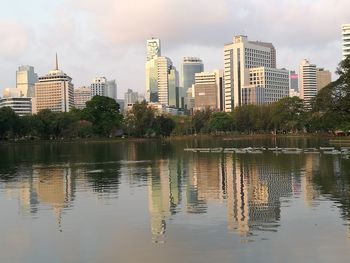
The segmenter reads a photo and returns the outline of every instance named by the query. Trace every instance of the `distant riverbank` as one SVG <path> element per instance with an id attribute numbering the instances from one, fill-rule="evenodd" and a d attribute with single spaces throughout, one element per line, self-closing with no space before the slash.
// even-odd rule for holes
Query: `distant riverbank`
<path id="1" fill-rule="evenodd" d="M 51 143 L 55 144 L 60 143 L 111 143 L 134 142 L 146 142 L 154 140 L 155 141 L 161 140 L 168 141 L 176 141 L 187 140 L 191 139 L 196 140 L 220 139 L 224 141 L 229 141 L 253 139 L 283 138 L 318 138 L 329 139 L 333 143 L 350 143 L 350 136 L 343 136 L 341 137 L 330 134 L 319 134 L 304 133 L 302 134 L 276 134 L 278 135 L 270 134 L 222 134 L 212 135 L 208 134 L 186 135 L 179 136 L 159 137 L 153 137 L 143 138 L 131 137 L 109 138 L 89 138 L 81 139 L 83 138 L 69 139 L 53 139 L 51 140 L 33 139 L 1 140 L 0 144 L 32 144 Z"/>

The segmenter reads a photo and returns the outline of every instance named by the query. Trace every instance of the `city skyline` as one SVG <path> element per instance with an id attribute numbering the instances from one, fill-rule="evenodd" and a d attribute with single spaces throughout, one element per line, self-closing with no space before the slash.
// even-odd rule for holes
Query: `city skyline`
<path id="1" fill-rule="evenodd" d="M 297 70 L 301 60 L 306 58 L 327 69 L 333 73 L 342 56 L 341 35 L 341 25 L 349 22 L 347 13 L 350 3 L 344 0 L 339 1 L 337 6 L 325 0 L 313 1 L 300 0 L 295 2 L 279 1 L 234 1 L 220 0 L 214 5 L 209 0 L 204 0 L 200 5 L 186 1 L 166 1 L 154 0 L 146 4 L 134 1 L 129 2 L 107 0 L 101 1 L 93 0 L 86 3 L 80 0 L 69 1 L 65 0 L 55 0 L 48 3 L 42 0 L 31 2 L 23 2 L 20 9 L 17 3 L 7 3 L 0 12 L 0 36 L 3 40 L 0 46 L 0 91 L 6 88 L 15 86 L 15 72 L 19 65 L 33 65 L 37 74 L 42 75 L 53 68 L 52 59 L 55 52 L 59 53 L 63 71 L 67 72 L 73 79 L 76 87 L 86 86 L 93 77 L 101 75 L 117 80 L 119 98 L 130 88 L 144 94 L 145 76 L 144 72 L 145 54 L 145 40 L 153 36 L 163 41 L 162 53 L 174 62 L 175 67 L 180 68 L 181 60 L 184 56 L 196 56 L 202 59 L 207 71 L 223 68 L 223 45 L 232 41 L 235 35 L 244 34 L 253 39 L 274 43 L 277 51 L 277 67 L 285 67 L 290 70 Z M 194 16 L 193 13 L 209 13 L 202 17 Z M 137 5 L 137 10 L 131 7 Z M 103 63 L 98 63 L 103 57 Z"/>

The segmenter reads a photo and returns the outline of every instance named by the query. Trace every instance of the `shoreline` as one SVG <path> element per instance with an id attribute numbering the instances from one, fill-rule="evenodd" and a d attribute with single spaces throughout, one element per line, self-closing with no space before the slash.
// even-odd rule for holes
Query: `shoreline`
<path id="1" fill-rule="evenodd" d="M 66 143 L 64 144 L 73 143 L 111 143 L 134 142 L 164 141 L 178 141 L 190 139 L 221 139 L 225 141 L 251 139 L 281 138 L 317 138 L 328 139 L 332 142 L 339 143 L 341 142 L 350 144 L 350 136 L 338 136 L 327 134 L 276 134 L 278 135 L 270 134 L 254 134 L 250 135 L 246 134 L 234 134 L 230 135 L 224 134 L 217 135 L 203 134 L 197 135 L 186 135 L 165 137 L 155 138 L 138 138 L 134 137 L 116 138 L 99 138 L 79 139 L 81 138 L 73 139 L 67 139 L 45 140 L 38 139 L 32 140 L 1 140 L 0 145 L 23 144 L 49 144 Z"/>

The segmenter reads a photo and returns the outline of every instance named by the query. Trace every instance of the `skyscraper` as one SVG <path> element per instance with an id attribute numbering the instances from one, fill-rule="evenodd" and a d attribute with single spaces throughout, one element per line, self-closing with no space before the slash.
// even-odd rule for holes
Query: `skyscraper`
<path id="1" fill-rule="evenodd" d="M 86 102 L 90 100 L 91 100 L 91 88 L 89 87 L 81 87 L 74 90 L 74 102 L 75 108 L 80 109 L 84 109 L 86 106 Z"/>
<path id="2" fill-rule="evenodd" d="M 232 111 L 234 107 L 242 105 L 242 87 L 245 85 L 249 85 L 249 74 L 246 74 L 245 68 L 246 69 L 262 67 L 271 68 L 276 68 L 276 51 L 273 45 L 270 43 L 255 41 L 248 41 L 247 36 L 236 36 L 232 42 L 224 46 L 224 74 L 225 96 L 225 111 L 228 112 Z"/>
<path id="3" fill-rule="evenodd" d="M 342 25 L 342 51 L 343 59 L 350 55 L 350 24 L 346 24 Z"/>
<path id="4" fill-rule="evenodd" d="M 97 96 L 104 96 L 109 97 L 116 100 L 117 98 L 117 85 L 115 80 L 108 81 L 106 77 L 97 77 L 93 79 L 91 85 L 90 84 L 91 90 L 91 95 L 92 97 Z"/>
<path id="5" fill-rule="evenodd" d="M 35 83 L 35 98 L 33 101 L 33 112 L 36 113 L 41 110 L 45 109 L 49 109 L 54 112 L 68 112 L 74 105 L 74 89 L 71 76 L 70 77 L 58 68 L 58 64 L 57 55 L 56 56 L 56 62 L 55 69 L 50 71 L 46 76 L 39 77 L 39 82 Z"/>
<path id="6" fill-rule="evenodd" d="M 184 107 L 183 102 L 183 97 L 185 97 L 188 90 L 195 82 L 195 75 L 196 73 L 200 73 L 204 71 L 204 67 L 203 63 L 201 59 L 196 57 L 184 57 L 181 64 L 181 70 L 180 79 L 181 77 L 180 86 L 181 86 L 180 93 L 180 103 L 182 108 Z"/>
<path id="7" fill-rule="evenodd" d="M 161 44 L 160 39 L 157 39 L 153 38 L 149 40 L 147 40 L 147 60 L 145 61 L 149 61 L 156 57 L 160 57 L 161 55 Z"/>
<path id="8" fill-rule="evenodd" d="M 304 100 L 305 104 L 309 106 L 312 99 L 316 96 L 317 92 L 317 83 L 316 66 L 315 64 L 311 64 L 308 60 L 304 59 L 301 63 L 300 65 L 299 78 L 300 97 Z"/>
<path id="9" fill-rule="evenodd" d="M 223 108 L 221 106 L 222 102 L 222 89 L 223 91 L 222 84 L 223 72 L 218 70 L 212 72 L 203 72 L 195 74 L 195 82 L 194 87 L 195 99 L 194 97 L 195 105 L 195 110 L 204 110 L 205 108 L 209 108 L 213 110 L 219 110 Z"/>
<path id="10" fill-rule="evenodd" d="M 34 71 L 34 67 L 26 65 L 24 66 L 20 66 L 16 72 L 16 87 L 20 92 L 20 97 L 34 97 L 34 88 L 36 81 L 37 83 L 38 78 L 37 74 Z"/>
<path id="11" fill-rule="evenodd" d="M 317 80 L 317 92 L 319 91 L 330 83 L 331 83 L 331 72 L 329 70 L 325 70 L 322 68 L 317 68 L 316 74 Z"/>

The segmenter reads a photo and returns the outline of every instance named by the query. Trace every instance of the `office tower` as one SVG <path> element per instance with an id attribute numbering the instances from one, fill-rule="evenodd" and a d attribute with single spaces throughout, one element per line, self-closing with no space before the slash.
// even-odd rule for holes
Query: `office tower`
<path id="1" fill-rule="evenodd" d="M 179 108 L 179 74 L 177 70 L 174 66 L 171 65 L 168 74 L 168 106 L 175 108 Z"/>
<path id="2" fill-rule="evenodd" d="M 232 43 L 225 45 L 224 50 L 224 67 L 225 103 L 225 112 L 231 112 L 235 106 L 236 107 L 242 105 L 242 87 L 245 85 L 249 85 L 249 74 L 246 74 L 245 69 L 250 68 L 266 67 L 267 68 L 276 68 L 276 51 L 273 45 L 270 43 L 255 41 L 248 41 L 247 36 L 236 36 Z"/>
<path id="3" fill-rule="evenodd" d="M 181 64 L 181 72 L 180 76 L 181 80 L 180 86 L 182 87 L 180 96 L 181 98 L 185 97 L 186 94 L 189 88 L 193 87 L 192 86 L 195 82 L 195 75 L 196 73 L 200 73 L 204 71 L 204 66 L 202 61 L 200 58 L 192 57 L 184 57 Z M 183 103 L 180 103 L 183 108 Z"/>
<path id="4" fill-rule="evenodd" d="M 312 99 L 316 96 L 317 92 L 317 82 L 316 65 L 312 64 L 310 64 L 308 60 L 304 59 L 301 63 L 300 65 L 299 78 L 300 95 L 301 99 L 303 99 L 306 105 L 309 106 Z"/>
<path id="5" fill-rule="evenodd" d="M 40 77 L 39 78 L 37 83 L 35 83 L 35 98 L 33 101 L 33 112 L 36 113 L 41 110 L 45 109 L 49 109 L 54 112 L 69 112 L 74 105 L 74 87 L 72 82 L 72 78 L 70 77 L 58 68 L 58 60 L 56 54 L 56 62 L 55 69 L 50 71 L 47 75 Z"/>
<path id="6" fill-rule="evenodd" d="M 147 40 L 147 48 L 146 46 L 147 52 L 147 62 L 151 60 L 156 57 L 160 57 L 161 55 L 161 44 L 160 39 L 157 39 L 153 38 L 149 40 Z"/>
<path id="7" fill-rule="evenodd" d="M 331 83 L 331 72 L 329 70 L 325 70 L 322 68 L 317 68 L 316 72 L 317 84 L 317 92 L 319 91 L 326 86 Z"/>
<path id="8" fill-rule="evenodd" d="M 213 72 L 208 72 L 196 73 L 195 76 L 194 92 L 195 94 L 194 99 L 195 105 L 194 110 L 203 110 L 207 108 L 214 110 L 220 110 L 221 106 L 222 97 L 222 84 L 223 72 L 217 70 Z"/>
<path id="9" fill-rule="evenodd" d="M 97 77 L 93 79 L 91 85 L 91 97 L 98 96 L 107 96 L 107 87 L 108 85 L 106 77 Z"/>
<path id="10" fill-rule="evenodd" d="M 262 67 L 257 68 L 250 68 L 245 70 L 245 74 L 248 80 L 249 76 L 249 85 L 243 85 L 241 90 L 242 92 L 242 104 L 270 104 L 275 102 L 285 97 L 289 97 L 289 73 L 287 70 L 281 69 Z"/>
<path id="11" fill-rule="evenodd" d="M 106 96 L 114 99 L 117 100 L 117 87 L 116 80 L 109 80 L 111 81 L 107 81 L 107 83 Z"/>
<path id="12" fill-rule="evenodd" d="M 350 55 L 350 24 L 346 24 L 342 25 L 342 51 L 343 59 Z"/>
<path id="13" fill-rule="evenodd" d="M 290 89 L 292 89 L 297 92 L 299 91 L 298 74 L 294 71 L 290 71 L 290 76 L 289 74 L 290 80 Z"/>
<path id="14" fill-rule="evenodd" d="M 135 103 L 139 101 L 139 97 L 138 92 L 134 92 L 132 89 L 128 89 L 128 90 L 124 95 L 124 109 L 125 111 L 130 110 Z"/>
<path id="15" fill-rule="evenodd" d="M 38 78 L 37 74 L 34 71 L 34 67 L 26 65 L 24 66 L 20 66 L 16 72 L 16 88 L 20 90 L 20 97 L 34 97 L 34 88 L 36 81 L 37 83 Z"/>
<path id="16" fill-rule="evenodd" d="M 179 80 L 178 74 L 172 62 L 169 58 L 165 57 L 156 57 L 146 63 L 146 101 L 154 103 L 159 103 L 164 105 L 169 106 L 169 88 L 171 92 L 171 96 L 172 104 L 174 104 L 174 94 L 176 93 L 176 89 L 178 89 Z"/>
<path id="17" fill-rule="evenodd" d="M 28 97 L 21 97 L 15 96 L 17 97 L 11 97 L 1 98 L 0 101 L 0 108 L 4 107 L 8 107 L 12 108 L 15 113 L 20 116 L 29 115 L 32 113 L 32 98 Z"/>
<path id="18" fill-rule="evenodd" d="M 84 109 L 86 106 L 86 102 L 90 101 L 92 97 L 91 96 L 91 88 L 87 87 L 81 87 L 74 90 L 74 102 L 75 108 L 80 109 Z"/>

